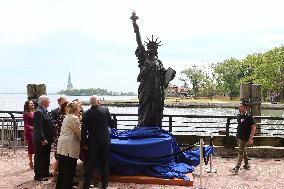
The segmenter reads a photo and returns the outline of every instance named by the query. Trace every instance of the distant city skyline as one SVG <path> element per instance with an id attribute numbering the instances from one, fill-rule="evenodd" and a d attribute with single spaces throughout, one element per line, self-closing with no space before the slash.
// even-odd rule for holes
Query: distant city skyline
<path id="1" fill-rule="evenodd" d="M 182 82 L 178 80 L 181 71 L 195 64 L 204 69 L 210 63 L 216 63 L 232 57 L 239 59 L 245 58 L 248 54 L 265 52 L 271 48 L 281 46 L 284 40 L 283 9 L 284 2 L 275 0 L 230 0 L 215 0 L 192 1 L 184 0 L 177 1 L 157 0 L 153 1 L 147 0 L 126 0 L 122 1 L 108 0 L 104 1 L 94 0 L 81 1 L 77 0 L 36 1 L 32 0 L 10 0 L 8 1 L 0 1 L 0 31 L 0 78 L 1 84 L 0 93 L 11 92 L 17 92 L 24 93 L 28 83 L 46 84 L 48 93 L 55 93 L 66 88 L 68 73 L 72 73 L 72 80 L 73 88 L 83 89 L 92 88 L 102 88 L 110 91 L 129 92 L 137 92 L 138 85 L 137 78 L 139 71 L 137 60 L 135 56 L 136 42 L 130 17 L 133 10 L 135 10 L 139 18 L 137 22 L 140 28 L 143 42 L 152 34 L 160 39 L 163 45 L 159 49 L 159 56 L 165 68 L 171 67 L 178 72 L 171 84 L 182 85 Z"/>

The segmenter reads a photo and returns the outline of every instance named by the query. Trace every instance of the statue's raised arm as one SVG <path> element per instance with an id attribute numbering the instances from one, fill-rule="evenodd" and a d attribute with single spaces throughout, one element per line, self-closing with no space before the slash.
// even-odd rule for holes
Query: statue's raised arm
<path id="1" fill-rule="evenodd" d="M 136 38 L 137 44 L 138 45 L 137 49 L 135 53 L 137 57 L 138 58 L 140 63 L 142 63 L 145 59 L 145 48 L 142 43 L 141 37 L 138 25 L 137 26 L 136 20 L 139 19 L 134 10 L 132 13 L 132 16 L 130 18 L 132 21 L 133 26 L 135 34 L 136 34 Z"/>
<path id="2" fill-rule="evenodd" d="M 134 30 L 134 31 L 136 34 L 136 39 L 138 46 L 138 48 L 144 48 L 142 44 L 141 36 L 140 33 L 139 28 L 136 22 L 137 19 L 139 19 L 134 10 L 132 13 L 132 16 L 130 18 L 132 21 L 133 26 Z"/>

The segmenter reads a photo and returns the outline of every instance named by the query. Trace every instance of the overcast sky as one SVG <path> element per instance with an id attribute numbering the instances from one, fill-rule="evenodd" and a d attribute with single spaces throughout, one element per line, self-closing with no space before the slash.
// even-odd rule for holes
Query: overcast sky
<path id="1" fill-rule="evenodd" d="M 159 56 L 165 68 L 171 67 L 177 71 L 176 79 L 171 83 L 180 85 L 179 79 L 180 71 L 195 64 L 206 67 L 208 63 L 217 62 L 232 57 L 243 59 L 247 54 L 256 53 L 262 53 L 274 47 L 281 46 L 284 40 L 284 13 L 283 9 L 284 1 L 276 0 L 203 0 L 194 1 L 186 0 L 171 1 L 161 0 L 70 0 L 0 0 L 0 92 L 26 92 L 26 87 L 28 83 L 46 84 L 48 93 L 56 92 L 62 89 L 66 89 L 68 75 L 70 71 L 74 88 L 103 88 L 114 91 L 133 92 L 137 93 L 138 84 L 136 80 L 139 71 L 135 55 L 136 43 L 130 16 L 134 9 L 139 17 L 138 23 L 143 41 L 152 34 L 160 39 L 163 45 L 159 49 Z"/>

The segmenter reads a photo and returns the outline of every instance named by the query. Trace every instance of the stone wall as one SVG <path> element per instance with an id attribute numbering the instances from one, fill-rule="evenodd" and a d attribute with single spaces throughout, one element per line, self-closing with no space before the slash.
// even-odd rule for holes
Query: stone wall
<path id="1" fill-rule="evenodd" d="M 274 147 L 266 146 L 262 146 L 260 147 L 247 147 L 247 152 L 249 157 L 260 158 L 284 158 L 284 147 Z M 232 149 L 227 149 L 221 146 L 214 146 L 214 152 L 216 156 L 233 157 L 237 157 L 237 154 L 238 148 Z"/>

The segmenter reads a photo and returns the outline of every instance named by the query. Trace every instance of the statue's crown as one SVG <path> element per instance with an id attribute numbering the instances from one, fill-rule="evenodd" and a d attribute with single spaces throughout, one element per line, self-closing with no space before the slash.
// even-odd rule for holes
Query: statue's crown
<path id="1" fill-rule="evenodd" d="M 156 49 L 160 46 L 161 46 L 160 42 L 161 44 L 161 41 L 157 42 L 158 40 L 158 39 L 157 37 L 154 41 L 154 38 L 152 34 L 152 38 L 151 41 L 148 37 L 147 40 L 148 38 L 148 42 L 144 41 L 146 44 L 147 48 L 151 47 Z"/>

